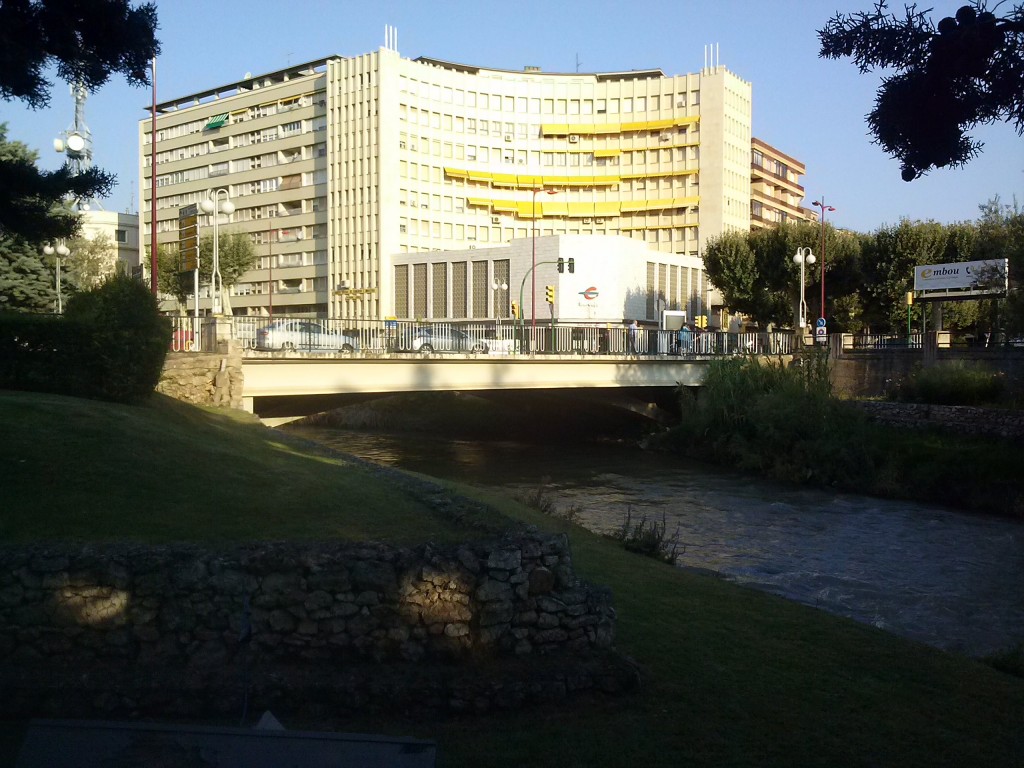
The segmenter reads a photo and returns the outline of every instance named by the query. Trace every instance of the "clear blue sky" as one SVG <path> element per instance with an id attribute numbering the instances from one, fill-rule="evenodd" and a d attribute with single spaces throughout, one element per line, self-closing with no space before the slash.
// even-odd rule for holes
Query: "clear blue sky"
<path id="1" fill-rule="evenodd" d="M 816 31 L 835 13 L 871 9 L 872 0 L 770 0 L 648 0 L 645 4 L 604 0 L 519 0 L 509 3 L 486 0 L 303 0 L 292 3 L 226 0 L 160 0 L 158 7 L 162 53 L 157 65 L 158 101 L 165 101 L 255 74 L 331 55 L 359 55 L 383 45 L 385 24 L 396 27 L 402 57 L 428 56 L 468 64 L 514 70 L 532 64 L 551 72 L 587 72 L 659 68 L 669 75 L 696 72 L 703 66 L 705 45 L 718 46 L 719 62 L 754 85 L 754 135 L 805 162 L 807 203 L 822 196 L 838 209 L 828 221 L 864 232 L 905 217 L 949 222 L 977 218 L 978 205 L 995 195 L 1024 202 L 1024 143 L 1008 123 L 984 128 L 975 135 L 986 143 L 983 154 L 962 170 L 938 170 L 910 184 L 901 181 L 899 165 L 871 142 L 864 119 L 873 102 L 880 75 L 860 75 L 851 62 L 819 60 Z M 94 137 L 94 163 L 118 175 L 119 186 L 103 206 L 108 210 L 138 210 L 137 123 L 148 114 L 150 90 L 131 88 L 122 79 L 113 80 L 87 101 L 86 121 Z M 52 139 L 73 122 L 73 102 L 64 83 L 54 82 L 50 109 L 32 112 L 19 102 L 0 102 L 0 121 L 9 122 L 8 136 L 38 150 L 42 167 L 56 168 L 63 158 L 52 150 Z M 934 0 L 939 15 L 951 15 L 963 1 Z"/>

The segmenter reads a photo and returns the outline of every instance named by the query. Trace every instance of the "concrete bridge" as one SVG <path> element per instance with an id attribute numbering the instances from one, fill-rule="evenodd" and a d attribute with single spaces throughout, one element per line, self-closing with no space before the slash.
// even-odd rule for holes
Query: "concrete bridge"
<path id="1" fill-rule="evenodd" d="M 271 424 L 323 411 L 385 393 L 440 391 L 506 392 L 517 390 L 604 390 L 603 399 L 616 402 L 621 407 L 639 410 L 674 393 L 678 387 L 700 386 L 710 357 L 688 359 L 675 356 L 640 356 L 628 357 L 551 355 L 530 357 L 439 356 L 427 358 L 412 356 L 330 358 L 302 357 L 266 358 L 242 357 L 243 407 Z"/>

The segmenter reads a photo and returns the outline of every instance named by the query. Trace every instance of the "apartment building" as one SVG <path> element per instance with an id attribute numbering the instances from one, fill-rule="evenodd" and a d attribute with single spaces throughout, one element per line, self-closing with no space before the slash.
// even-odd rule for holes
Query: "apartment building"
<path id="1" fill-rule="evenodd" d="M 750 229 L 762 229 L 793 221 L 817 221 L 816 213 L 802 206 L 805 193 L 800 181 L 807 171 L 804 164 L 757 138 L 753 138 L 751 144 L 751 159 L 750 182 L 751 190 Z"/>
<path id="2" fill-rule="evenodd" d="M 155 207 L 158 242 L 177 243 L 179 210 L 214 195 L 231 200 L 235 210 L 220 220 L 221 231 L 244 231 L 254 238 L 261 263 L 229 290 L 235 314 L 287 313 L 343 318 L 381 318 L 395 314 L 396 290 L 392 256 L 421 252 L 459 251 L 503 245 L 534 236 L 579 235 L 628 237 L 662 253 L 698 258 L 706 239 L 726 231 L 750 229 L 751 85 L 719 65 L 694 73 L 667 77 L 660 69 L 602 73 L 545 73 L 533 68 L 511 71 L 456 64 L 432 58 L 403 59 L 389 47 L 354 57 L 333 56 L 244 79 L 157 105 L 156 203 L 150 202 L 151 121 L 139 120 L 140 187 L 144 192 L 142 223 L 148 229 Z M 684 287 L 656 284 L 659 295 L 678 295 Z M 199 214 L 200 233 L 210 233 L 211 215 Z M 682 281 L 682 269 L 664 273 Z"/>

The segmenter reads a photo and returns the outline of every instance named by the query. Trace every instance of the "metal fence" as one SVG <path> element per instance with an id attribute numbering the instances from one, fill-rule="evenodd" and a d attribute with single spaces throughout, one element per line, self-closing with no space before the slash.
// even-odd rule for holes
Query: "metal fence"
<path id="1" fill-rule="evenodd" d="M 296 351 L 312 354 L 399 354 L 440 355 L 449 354 L 507 356 L 524 354 L 699 357 L 749 354 L 772 355 L 793 353 L 794 336 L 787 332 L 730 333 L 723 331 L 694 332 L 681 338 L 676 331 L 644 328 L 633 329 L 622 325 L 578 325 L 557 323 L 520 324 L 510 321 L 429 322 L 334 319 L 291 316 L 213 318 L 173 317 L 172 352 L 198 352 L 214 348 L 215 323 L 230 323 L 230 337 L 249 354 Z"/>

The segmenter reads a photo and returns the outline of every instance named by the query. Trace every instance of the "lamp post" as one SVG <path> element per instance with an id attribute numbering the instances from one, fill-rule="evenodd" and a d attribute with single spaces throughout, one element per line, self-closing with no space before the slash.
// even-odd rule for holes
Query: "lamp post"
<path id="1" fill-rule="evenodd" d="M 807 319 L 807 307 L 805 299 L 805 266 L 813 265 L 816 259 L 810 247 L 799 247 L 793 258 L 794 262 L 800 266 L 800 289 L 797 327 L 799 328 L 802 340 L 806 327 Z"/>
<path id="2" fill-rule="evenodd" d="M 545 190 L 541 188 L 533 188 L 532 193 L 532 261 L 533 275 L 531 293 L 531 334 L 535 334 L 536 322 L 536 274 L 535 270 L 536 266 L 536 201 L 538 192 L 544 191 L 546 194 L 553 195 L 557 193 L 557 190 Z"/>
<path id="3" fill-rule="evenodd" d="M 492 282 L 492 288 L 494 292 L 494 304 L 496 317 L 499 325 L 502 316 L 501 307 L 501 303 L 499 303 L 499 295 L 507 295 L 505 292 L 507 292 L 509 287 L 507 282 L 503 279 L 495 278 Z"/>
<path id="4" fill-rule="evenodd" d="M 61 258 L 66 257 L 70 255 L 70 251 L 61 239 L 56 246 L 44 245 L 43 250 L 44 254 L 50 256 L 56 256 L 55 282 L 56 296 L 56 310 L 57 314 L 62 314 L 61 273 Z"/>
<path id="5" fill-rule="evenodd" d="M 821 258 L 821 297 L 820 316 L 823 320 L 826 316 L 825 311 L 825 218 L 826 212 L 835 212 L 836 208 L 826 205 L 824 196 L 819 200 L 813 201 L 812 205 L 821 208 L 821 246 L 820 250 Z"/>
<path id="6" fill-rule="evenodd" d="M 211 276 L 211 314 L 218 315 L 222 314 L 222 302 L 223 286 L 219 266 L 219 216 L 221 212 L 229 217 L 235 208 L 229 197 L 227 189 L 221 188 L 212 191 L 209 197 L 200 203 L 201 209 L 212 216 L 213 238 L 213 246 Z M 223 192 L 223 201 L 219 198 Z"/>

